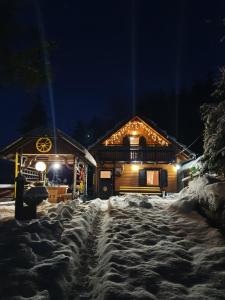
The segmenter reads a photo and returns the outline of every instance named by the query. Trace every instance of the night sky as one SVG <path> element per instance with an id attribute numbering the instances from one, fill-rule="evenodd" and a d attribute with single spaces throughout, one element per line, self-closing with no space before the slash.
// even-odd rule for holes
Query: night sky
<path id="1" fill-rule="evenodd" d="M 95 115 L 109 117 L 112 112 L 114 103 L 126 108 L 128 117 L 132 112 L 132 61 L 135 61 L 136 99 L 152 90 L 160 89 L 167 92 L 173 89 L 178 91 L 183 87 L 190 88 L 195 81 L 205 79 L 210 72 L 215 78 L 219 67 L 225 65 L 225 42 L 221 41 L 225 33 L 225 27 L 222 20 L 225 16 L 225 1 L 181 1 L 159 1 L 143 0 L 135 1 L 135 14 L 132 10 L 132 0 L 82 1 L 69 1 L 42 0 L 40 4 L 47 38 L 57 44 L 50 58 L 53 75 L 53 87 L 56 123 L 57 127 L 71 134 L 78 119 L 88 121 Z M 29 110 L 30 99 L 22 90 L 12 89 L 1 89 L 0 147 L 5 145 L 15 138 L 20 136 L 18 130 L 23 114 Z M 27 19 L 36 20 L 35 10 L 31 0 L 31 6 L 27 8 Z M 44 87 L 42 93 L 46 108 L 50 112 L 48 92 Z M 132 34 L 135 39 L 134 48 L 132 48 Z M 168 115 L 168 122 L 176 116 Z M 161 125 L 162 119 L 153 120 Z M 135 54 L 132 60 L 132 49 Z M 182 110 L 182 101 L 180 107 L 180 114 Z M 131 29 L 135 27 L 135 34 Z"/>

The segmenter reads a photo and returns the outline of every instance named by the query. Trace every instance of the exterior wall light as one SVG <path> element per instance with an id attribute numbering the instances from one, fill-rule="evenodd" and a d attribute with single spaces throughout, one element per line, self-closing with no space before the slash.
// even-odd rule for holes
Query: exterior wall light
<path id="1" fill-rule="evenodd" d="M 175 166 L 176 170 L 178 170 L 182 167 L 181 166 L 180 164 L 176 164 Z"/>
<path id="2" fill-rule="evenodd" d="M 131 168 L 133 172 L 134 170 L 136 173 L 139 169 L 139 165 L 135 164 L 132 164 Z"/>

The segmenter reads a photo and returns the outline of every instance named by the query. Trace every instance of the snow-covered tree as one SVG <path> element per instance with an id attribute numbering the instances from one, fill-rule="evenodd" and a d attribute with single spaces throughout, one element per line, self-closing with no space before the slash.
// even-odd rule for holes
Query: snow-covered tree
<path id="1" fill-rule="evenodd" d="M 204 149 L 203 162 L 204 160 L 203 168 L 203 172 L 213 172 L 225 175 L 225 68 L 221 68 L 220 71 L 221 76 L 216 86 L 216 90 L 214 91 L 213 96 L 216 100 L 221 101 L 217 104 L 205 104 L 201 106 L 201 111 L 202 119 L 204 123 L 205 127 L 204 132 Z"/>

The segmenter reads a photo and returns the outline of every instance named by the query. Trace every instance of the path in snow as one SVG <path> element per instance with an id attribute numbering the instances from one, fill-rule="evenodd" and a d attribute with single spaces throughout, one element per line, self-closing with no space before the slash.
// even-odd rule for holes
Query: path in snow
<path id="1" fill-rule="evenodd" d="M 86 243 L 81 251 L 80 258 L 80 267 L 77 272 L 76 276 L 80 280 L 72 287 L 71 299 L 77 300 L 78 299 L 90 299 L 93 287 L 91 286 L 90 279 L 93 275 L 94 268 L 98 265 L 98 257 L 96 253 L 98 239 L 101 232 L 102 221 L 103 217 L 103 212 L 99 211 L 93 220 L 92 229 L 88 236 Z"/>

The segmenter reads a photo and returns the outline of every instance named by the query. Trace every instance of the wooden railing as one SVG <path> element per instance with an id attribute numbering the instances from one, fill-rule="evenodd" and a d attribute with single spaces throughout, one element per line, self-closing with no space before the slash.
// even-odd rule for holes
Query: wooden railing
<path id="1" fill-rule="evenodd" d="M 133 161 L 152 162 L 171 162 L 175 160 L 175 151 L 174 147 L 169 146 L 165 147 L 157 146 L 137 147 L 131 146 L 132 147 L 110 146 L 103 146 L 95 149 L 93 153 L 97 161 L 108 161 L 112 162 L 119 161 L 129 162 Z"/>
<path id="2" fill-rule="evenodd" d="M 3 198 L 12 198 L 14 189 L 14 184 L 0 184 L 0 199 Z"/>

